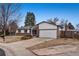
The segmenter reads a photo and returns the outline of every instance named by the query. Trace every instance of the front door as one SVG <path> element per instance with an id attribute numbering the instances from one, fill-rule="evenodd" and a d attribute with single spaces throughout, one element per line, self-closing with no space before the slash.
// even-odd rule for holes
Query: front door
<path id="1" fill-rule="evenodd" d="M 37 34 L 37 30 L 32 30 L 33 36 L 36 36 Z"/>

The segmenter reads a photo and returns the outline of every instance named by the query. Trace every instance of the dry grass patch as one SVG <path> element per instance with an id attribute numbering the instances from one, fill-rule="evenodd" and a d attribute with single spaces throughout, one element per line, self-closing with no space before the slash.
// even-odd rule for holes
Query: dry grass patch
<path id="1" fill-rule="evenodd" d="M 44 48 L 52 46 L 62 45 L 75 43 L 76 41 L 79 45 L 79 41 L 78 40 L 70 39 L 64 40 L 66 39 L 58 39 L 54 40 L 46 41 L 44 42 L 31 47 L 30 47 L 26 49 L 32 50 Z"/>
<path id="2" fill-rule="evenodd" d="M 31 36 L 6 36 L 5 39 L 5 43 L 9 43 L 19 41 L 24 40 L 28 40 L 32 38 Z M 3 43 L 3 38 L 0 37 L 0 42 Z"/>
<path id="3" fill-rule="evenodd" d="M 14 42 L 19 41 L 20 41 L 22 36 L 7 36 L 6 39 L 6 43 Z"/>
<path id="4" fill-rule="evenodd" d="M 22 36 L 6 36 L 5 41 L 6 43 L 17 42 L 15 41 L 20 41 Z M 3 42 L 3 40 L 4 39 L 0 38 L 0 42 Z"/>

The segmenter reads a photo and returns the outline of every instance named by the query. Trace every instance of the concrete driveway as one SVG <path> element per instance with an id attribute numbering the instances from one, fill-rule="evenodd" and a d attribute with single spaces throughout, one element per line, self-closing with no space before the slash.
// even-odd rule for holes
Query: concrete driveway
<path id="1" fill-rule="evenodd" d="M 4 49 L 6 53 L 7 56 L 11 56 L 9 55 L 16 56 L 34 56 L 34 54 L 25 48 L 27 48 L 37 44 L 41 43 L 45 41 L 49 40 L 51 39 L 43 39 L 43 40 L 39 38 L 32 38 L 34 39 L 25 40 L 11 43 L 0 43 L 0 47 Z"/>
<path id="2" fill-rule="evenodd" d="M 38 38 L 34 38 L 32 39 L 26 40 L 14 42 L 12 43 L 0 43 L 0 48 L 4 50 L 7 56 L 31 56 L 40 55 L 53 56 L 79 56 L 79 45 L 78 44 L 74 45 L 62 45 L 49 47 L 41 49 L 37 49 L 37 50 L 30 51 L 27 49 L 26 48 L 33 46 L 46 41 L 50 40 L 52 39 Z"/>

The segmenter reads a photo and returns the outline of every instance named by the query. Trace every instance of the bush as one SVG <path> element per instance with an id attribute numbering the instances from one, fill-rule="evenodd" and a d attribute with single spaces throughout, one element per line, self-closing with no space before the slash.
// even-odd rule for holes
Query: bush
<path id="1" fill-rule="evenodd" d="M 3 32 L 0 32 L 0 36 L 4 35 L 3 34 Z"/>
<path id="2" fill-rule="evenodd" d="M 21 40 L 27 40 L 32 38 L 32 36 L 30 35 L 26 35 L 22 37 L 21 36 Z"/>

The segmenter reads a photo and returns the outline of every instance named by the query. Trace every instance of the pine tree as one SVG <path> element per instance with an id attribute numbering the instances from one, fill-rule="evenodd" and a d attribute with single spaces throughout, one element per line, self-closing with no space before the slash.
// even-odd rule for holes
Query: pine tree
<path id="1" fill-rule="evenodd" d="M 68 28 L 70 29 L 74 29 L 74 26 L 70 23 L 68 23 Z"/>
<path id="2" fill-rule="evenodd" d="M 27 14 L 25 18 L 25 26 L 34 26 L 35 24 L 35 17 L 34 13 L 28 12 L 27 13 Z"/>

